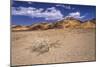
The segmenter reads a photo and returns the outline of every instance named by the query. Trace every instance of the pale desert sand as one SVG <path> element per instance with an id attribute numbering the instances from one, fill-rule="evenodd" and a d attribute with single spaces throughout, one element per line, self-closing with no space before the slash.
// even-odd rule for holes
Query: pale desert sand
<path id="1" fill-rule="evenodd" d="M 95 53 L 96 46 L 95 39 L 95 29 L 52 29 L 50 30 L 31 31 L 27 31 L 13 32 L 12 33 L 11 38 L 12 36 L 11 43 L 12 43 L 11 46 L 11 62 L 12 66 L 17 65 L 23 65 L 40 64 L 57 63 L 67 62 L 65 63 L 72 62 L 76 62 L 80 61 L 78 62 L 85 61 L 95 61 L 95 56 L 96 58 Z M 40 39 L 41 41 L 41 39 L 48 40 L 51 42 L 59 41 L 58 45 L 56 46 L 58 47 L 51 47 L 50 46 L 49 51 L 45 52 L 46 53 L 42 53 L 39 55 L 37 54 L 39 53 L 34 51 L 32 52 L 30 47 L 36 45 L 34 42 Z"/>

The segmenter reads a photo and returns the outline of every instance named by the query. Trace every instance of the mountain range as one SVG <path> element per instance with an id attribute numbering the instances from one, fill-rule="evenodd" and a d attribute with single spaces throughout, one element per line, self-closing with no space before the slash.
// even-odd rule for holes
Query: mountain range
<path id="1" fill-rule="evenodd" d="M 23 31 L 36 30 L 42 30 L 55 29 L 59 29 L 72 28 L 76 28 L 89 29 L 96 28 L 96 19 L 94 18 L 90 20 L 88 20 L 83 22 L 75 18 L 71 17 L 66 17 L 68 18 L 65 18 L 59 21 L 51 23 L 45 22 L 32 24 L 27 26 L 19 25 L 12 25 L 11 28 L 12 26 L 12 31 Z"/>

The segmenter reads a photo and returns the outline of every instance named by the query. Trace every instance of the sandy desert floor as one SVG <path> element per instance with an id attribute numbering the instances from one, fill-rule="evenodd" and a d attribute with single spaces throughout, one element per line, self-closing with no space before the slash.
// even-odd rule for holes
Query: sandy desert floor
<path id="1" fill-rule="evenodd" d="M 52 63 L 73 62 L 90 61 L 95 61 L 95 51 L 96 47 L 95 38 L 95 30 L 93 29 L 50 29 L 52 30 L 29 31 L 12 32 L 11 39 L 12 37 L 11 41 L 12 45 L 11 43 L 11 62 L 12 66 L 15 65 L 22 65 L 39 64 L 47 64 Z M 35 50 L 31 47 L 33 47 L 40 44 L 41 46 L 41 42 L 44 42 L 45 45 L 49 45 L 44 48 L 42 47 L 38 47 L 37 50 Z M 42 52 L 40 51 L 45 50 L 45 52 Z M 52 45 L 54 46 L 51 46 Z"/>

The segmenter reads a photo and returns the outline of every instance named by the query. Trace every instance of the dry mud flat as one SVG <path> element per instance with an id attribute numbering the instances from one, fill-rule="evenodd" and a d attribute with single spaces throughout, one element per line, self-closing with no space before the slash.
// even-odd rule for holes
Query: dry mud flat
<path id="1" fill-rule="evenodd" d="M 12 32 L 11 38 L 12 36 L 11 44 L 12 42 L 11 47 L 12 45 L 11 50 L 12 48 L 11 53 L 11 62 L 12 66 L 17 65 L 22 65 L 39 64 L 44 64 L 53 63 L 72 62 L 91 61 L 95 61 L 95 50 L 96 46 L 95 41 L 95 29 L 51 29 L 53 30 L 48 30 L 32 31 L 28 31 Z"/>

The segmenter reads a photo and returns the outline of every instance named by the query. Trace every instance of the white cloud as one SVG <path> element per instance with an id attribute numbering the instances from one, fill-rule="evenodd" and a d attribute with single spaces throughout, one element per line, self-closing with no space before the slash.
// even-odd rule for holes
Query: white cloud
<path id="1" fill-rule="evenodd" d="M 38 9 L 33 7 L 12 7 L 12 15 L 20 15 L 29 16 L 33 18 L 36 18 L 34 17 L 39 18 L 45 18 L 45 20 L 58 20 L 63 18 L 63 15 L 60 10 L 58 10 L 54 7 L 49 8 L 45 9 L 41 8 Z"/>
<path id="2" fill-rule="evenodd" d="M 75 9 L 71 7 L 72 6 L 66 5 L 55 5 L 58 7 L 62 7 L 66 9 Z"/>
<path id="3" fill-rule="evenodd" d="M 80 19 L 84 18 L 86 15 L 81 15 L 81 13 L 79 12 L 71 12 L 73 13 L 69 13 L 68 16 L 65 17 L 72 17 Z"/>
<path id="4" fill-rule="evenodd" d="M 28 4 L 32 4 L 34 2 L 29 1 Z"/>

